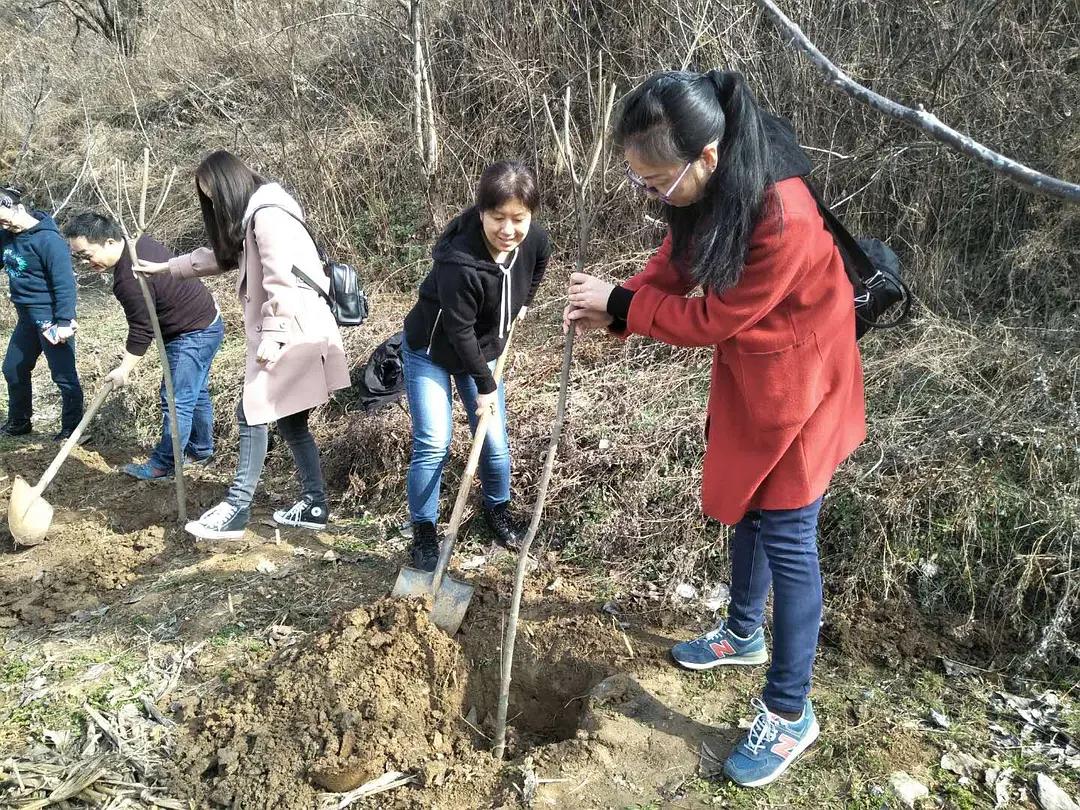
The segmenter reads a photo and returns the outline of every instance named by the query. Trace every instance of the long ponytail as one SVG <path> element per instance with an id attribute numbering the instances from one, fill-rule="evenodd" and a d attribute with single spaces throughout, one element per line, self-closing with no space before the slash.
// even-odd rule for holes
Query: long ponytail
<path id="1" fill-rule="evenodd" d="M 618 143 L 635 148 L 650 162 L 684 162 L 698 159 L 705 146 L 717 140 L 717 166 L 706 185 L 702 199 L 687 207 L 666 206 L 673 244 L 673 256 L 696 282 L 717 293 L 739 282 L 752 234 L 762 214 L 770 181 L 768 144 L 758 104 L 741 73 L 712 70 L 707 73 L 669 72 L 654 74 L 627 97 L 615 133 Z"/>

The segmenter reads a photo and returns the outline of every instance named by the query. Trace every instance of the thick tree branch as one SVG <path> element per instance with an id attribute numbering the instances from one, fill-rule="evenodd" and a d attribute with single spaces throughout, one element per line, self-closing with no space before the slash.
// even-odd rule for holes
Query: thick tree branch
<path id="1" fill-rule="evenodd" d="M 913 109 L 893 101 L 856 82 L 824 56 L 795 23 L 791 20 L 770 0 L 754 1 L 828 79 L 829 83 L 846 94 L 881 113 L 922 131 L 953 149 L 972 158 L 1026 190 L 1080 204 L 1080 185 L 1041 173 L 994 151 L 946 125 L 934 115 L 921 108 Z"/>

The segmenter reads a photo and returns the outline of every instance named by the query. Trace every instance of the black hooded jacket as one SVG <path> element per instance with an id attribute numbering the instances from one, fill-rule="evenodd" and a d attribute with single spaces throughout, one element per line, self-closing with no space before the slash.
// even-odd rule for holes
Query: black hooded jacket
<path id="1" fill-rule="evenodd" d="M 405 319 L 405 337 L 410 350 L 427 352 L 432 359 L 451 374 L 468 373 L 475 380 L 479 394 L 493 393 L 497 387 L 488 363 L 498 357 L 505 344 L 507 334 L 521 307 L 530 305 L 545 274 L 551 251 L 548 233 L 534 222 L 522 244 L 511 254 L 504 268 L 493 261 L 484 239 L 479 211 L 472 207 L 463 212 L 450 223 L 433 249 L 433 267 L 419 287 L 419 299 Z"/>

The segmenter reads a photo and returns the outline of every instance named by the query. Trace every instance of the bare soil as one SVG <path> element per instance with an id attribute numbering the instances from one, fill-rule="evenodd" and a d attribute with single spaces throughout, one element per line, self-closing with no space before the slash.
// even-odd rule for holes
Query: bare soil
<path id="1" fill-rule="evenodd" d="M 156 730 L 144 747 L 157 752 L 134 770 L 156 792 L 193 807 L 306 809 L 331 806 L 332 798 L 390 770 L 412 774 L 414 783 L 352 804 L 364 808 L 571 807 L 852 806 L 879 797 L 896 769 L 954 790 L 935 763 L 952 744 L 922 726 L 927 701 L 959 714 L 940 675 L 939 655 L 961 658 L 977 653 L 978 633 L 957 637 L 946 620 L 927 621 L 912 603 L 894 600 L 827 614 L 814 694 L 825 733 L 800 766 L 767 794 L 749 794 L 710 780 L 750 719 L 749 701 L 760 689 L 763 670 L 681 673 L 667 659 L 671 643 L 696 633 L 712 616 L 691 612 L 665 592 L 631 587 L 564 565 L 554 551 L 541 551 L 526 591 L 511 694 L 508 761 L 499 764 L 489 756 L 499 679 L 500 646 L 515 560 L 467 537 L 460 559 L 483 553 L 485 564 L 459 574 L 477 587 L 460 632 L 451 639 L 430 624 L 423 603 L 387 599 L 405 542 L 384 522 L 338 515 L 337 529 L 319 534 L 276 530 L 268 516 L 273 503 L 284 500 L 289 478 L 272 465 L 245 543 L 200 550 L 176 527 L 172 485 L 129 482 L 114 471 L 130 455 L 79 447 L 46 495 L 58 510 L 50 538 L 40 546 L 18 549 L 1 536 L 0 599 L 0 670 L 13 680 L 0 682 L 0 747 L 35 758 L 50 750 L 58 715 L 24 710 L 61 694 L 74 694 L 73 730 L 82 733 L 88 693 L 103 712 L 121 691 L 102 688 L 70 662 L 84 660 L 95 679 L 113 668 L 140 698 L 137 710 Z M 6 490 L 16 473 L 33 478 L 47 465 L 53 447 L 28 442 L 0 454 L 0 487 Z M 194 471 L 188 487 L 194 513 L 218 499 L 231 470 L 218 466 Z M 1034 806 L 1017 793 L 1017 806 Z"/>

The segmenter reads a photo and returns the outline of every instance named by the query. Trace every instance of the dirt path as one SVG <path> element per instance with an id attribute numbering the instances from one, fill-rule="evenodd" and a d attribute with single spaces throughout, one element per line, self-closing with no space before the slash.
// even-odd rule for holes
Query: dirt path
<path id="1" fill-rule="evenodd" d="M 39 796 L 93 761 L 107 774 L 78 794 L 85 803 L 134 783 L 158 806 L 310 808 L 336 806 L 326 791 L 347 789 L 392 770 L 415 776 L 413 784 L 354 803 L 358 807 L 881 807 L 894 773 L 904 771 L 929 786 L 938 807 L 994 807 L 1002 790 L 1013 806 L 1033 806 L 1034 774 L 1043 769 L 1075 794 L 1080 759 L 1069 765 L 1080 723 L 1069 693 L 1055 692 L 1056 719 L 1040 727 L 987 710 L 1005 685 L 991 673 L 972 670 L 943 674 L 941 656 L 962 658 L 965 650 L 935 633 L 912 609 L 894 604 L 828 618 L 814 692 L 824 736 L 787 778 L 765 792 L 742 791 L 710 779 L 749 719 L 749 701 L 761 686 L 762 670 L 692 674 L 677 671 L 667 660 L 670 643 L 695 633 L 711 614 L 676 605 L 664 591 L 601 581 L 544 553 L 530 580 L 515 666 L 509 763 L 500 768 L 487 753 L 495 706 L 500 640 L 513 560 L 473 541 L 464 544 L 461 560 L 486 555 L 467 575 L 479 589 L 459 636 L 449 640 L 414 606 L 385 600 L 405 542 L 377 520 L 339 520 L 335 531 L 317 534 L 276 532 L 261 501 L 246 549 L 233 552 L 199 550 L 174 527 L 170 485 L 126 482 L 112 470 L 124 458 L 79 448 L 48 495 L 58 510 L 51 540 L 39 547 L 17 550 L 4 534 L 0 572 L 0 749 L 19 756 L 6 762 L 0 800 Z M 2 499 L 14 474 L 43 470 L 51 447 L 8 446 L 0 459 Z M 190 495 L 200 510 L 218 498 L 227 469 L 195 471 Z M 963 752 L 976 759 L 969 772 L 942 767 L 942 755 Z M 1013 684 L 1008 694 L 1042 695 L 1050 684 Z M 1009 749 L 994 728 L 1026 739 L 1018 751 Z M 949 718 L 935 726 L 930 710 Z"/>

